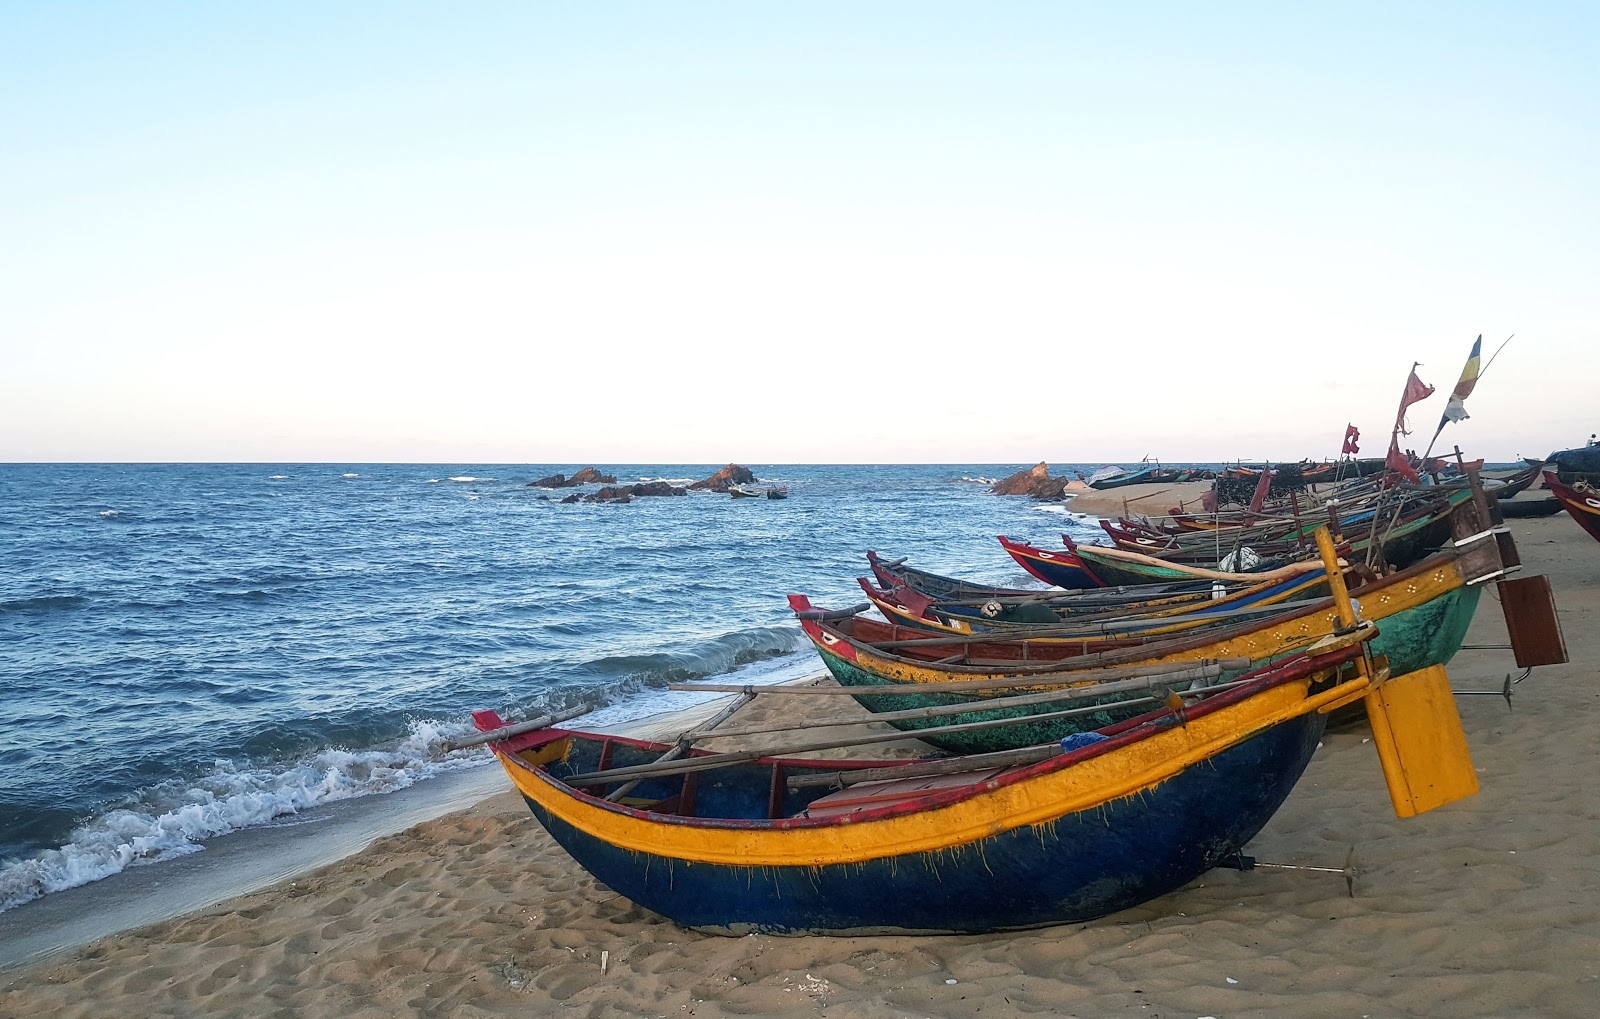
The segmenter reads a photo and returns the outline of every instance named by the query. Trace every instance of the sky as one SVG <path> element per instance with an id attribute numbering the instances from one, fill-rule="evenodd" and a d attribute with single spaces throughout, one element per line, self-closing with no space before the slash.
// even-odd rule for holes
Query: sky
<path id="1" fill-rule="evenodd" d="M 1279 460 L 1335 456 L 1347 422 L 1362 429 L 1362 454 L 1382 455 L 1410 364 L 1440 392 L 1412 411 L 1410 445 L 1425 446 L 1475 337 L 1505 349 L 1439 442 L 1499 461 L 1579 445 L 1600 427 L 1600 187 L 1600 8 L 1592 4 L 1071 4 L 32 3 L 0 5 L 0 461 L 269 461 L 522 463 L 925 462 L 982 463 Z"/>

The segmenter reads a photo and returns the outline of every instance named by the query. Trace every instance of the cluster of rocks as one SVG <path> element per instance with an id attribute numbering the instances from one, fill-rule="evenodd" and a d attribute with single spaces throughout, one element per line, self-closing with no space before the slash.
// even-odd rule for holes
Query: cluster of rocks
<path id="1" fill-rule="evenodd" d="M 615 485 L 618 478 L 602 474 L 594 467 L 587 467 L 578 471 L 570 478 L 563 474 L 557 474 L 530 482 L 528 487 L 549 488 L 547 489 L 577 487 L 590 484 Z"/>
<path id="2" fill-rule="evenodd" d="M 992 493 L 1002 495 L 1026 495 L 1039 500 L 1062 500 L 1070 479 L 1049 476 L 1047 463 L 1041 462 L 1031 469 L 1014 474 L 996 483 L 991 489 Z"/>
<path id="3" fill-rule="evenodd" d="M 751 471 L 741 466 L 731 463 L 706 479 L 691 484 L 689 488 L 693 490 L 707 490 L 725 494 L 732 485 L 752 484 L 757 480 Z"/>
<path id="4" fill-rule="evenodd" d="M 605 486 L 592 493 L 574 493 L 560 500 L 561 504 L 584 503 L 602 503 L 625 504 L 637 497 L 670 496 L 683 496 L 690 490 L 726 493 L 731 485 L 752 483 L 756 480 L 751 470 L 735 464 L 729 464 L 712 476 L 685 487 L 674 486 L 664 481 L 646 482 L 628 485 L 618 485 L 615 477 L 601 474 L 595 467 L 588 467 L 576 472 L 570 479 L 561 473 L 529 483 L 529 487 L 550 488 L 567 488 L 590 484 L 601 484 Z"/>
<path id="5" fill-rule="evenodd" d="M 662 481 L 656 481 L 629 485 L 607 486 L 587 495 L 574 494 L 561 500 L 562 504 L 580 502 L 602 502 L 625 503 L 630 502 L 634 497 L 655 496 L 684 496 L 688 490 L 684 487 L 677 487 Z"/>

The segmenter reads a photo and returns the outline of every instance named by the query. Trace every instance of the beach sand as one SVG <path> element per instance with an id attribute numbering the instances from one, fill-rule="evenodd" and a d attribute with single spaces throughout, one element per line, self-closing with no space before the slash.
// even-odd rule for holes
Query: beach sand
<path id="1" fill-rule="evenodd" d="M 1528 572 L 1552 576 L 1573 665 L 1540 669 L 1518 688 L 1513 711 L 1496 695 L 1458 698 L 1483 789 L 1479 795 L 1414 819 L 1395 819 L 1364 728 L 1330 733 L 1293 795 L 1248 850 L 1264 862 L 1341 868 L 1352 846 L 1360 869 L 1351 898 L 1340 875 L 1273 870 L 1211 872 L 1177 893 L 1098 921 L 1030 932 L 981 936 L 846 938 L 709 937 L 682 930 L 599 885 L 560 850 L 509 792 L 382 839 L 338 863 L 186 916 L 120 934 L 0 976 L 0 1017 L 241 1016 L 800 1016 L 1292 1016 L 1593 1016 L 1600 1012 L 1600 797 L 1595 794 L 1600 689 L 1587 662 L 1600 644 L 1600 546 L 1563 517 L 1512 522 Z M 1509 651 L 1463 651 L 1449 669 L 1456 689 L 1496 689 L 1512 666 Z M 1502 643 L 1505 627 L 1491 589 L 1480 607 L 1468 643 Z M 738 717 L 741 724 L 780 710 L 758 703 Z"/>

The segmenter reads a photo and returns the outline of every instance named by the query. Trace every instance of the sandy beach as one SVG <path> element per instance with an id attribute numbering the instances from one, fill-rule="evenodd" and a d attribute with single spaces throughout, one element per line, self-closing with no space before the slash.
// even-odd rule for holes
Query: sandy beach
<path id="1" fill-rule="evenodd" d="M 1365 729 L 1331 732 L 1292 796 L 1248 850 L 1264 862 L 1340 868 L 1353 846 L 1358 867 L 1353 898 L 1340 875 L 1279 870 L 1214 871 L 1179 892 L 1092 923 L 990 936 L 843 938 L 710 937 L 680 929 L 599 885 L 560 850 L 509 791 L 377 841 L 345 859 L 199 911 L 116 935 L 0 975 L 0 1017 L 243 1016 L 778 1016 L 1216 1016 L 1594 1016 L 1600 999 L 1600 800 L 1593 794 L 1600 690 L 1593 681 L 1600 547 L 1564 516 L 1511 522 L 1528 572 L 1552 577 L 1573 665 L 1540 669 L 1517 687 L 1512 711 L 1497 695 L 1457 698 L 1483 789 L 1478 795 L 1412 820 L 1395 818 Z M 1496 690 L 1512 666 L 1510 652 L 1465 650 L 1449 668 L 1456 690 Z M 1480 607 L 1468 644 L 1502 644 L 1506 630 L 1492 589 Z M 741 720 L 779 710 L 757 703 Z"/>

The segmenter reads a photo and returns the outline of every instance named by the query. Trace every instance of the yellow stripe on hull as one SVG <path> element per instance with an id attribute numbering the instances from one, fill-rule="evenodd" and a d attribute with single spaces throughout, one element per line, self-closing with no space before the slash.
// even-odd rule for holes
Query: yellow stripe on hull
<path id="1" fill-rule="evenodd" d="M 815 866 L 855 862 L 956 847 L 1014 828 L 1047 824 L 1069 814 L 1141 793 L 1272 726 L 1316 710 L 1333 700 L 1358 694 L 1367 680 L 1353 680 L 1308 698 L 1308 678 L 1282 684 L 1139 741 L 1061 769 L 989 789 L 944 807 L 858 822 L 819 821 L 783 828 L 722 826 L 713 821 L 664 815 L 642 818 L 590 796 L 577 794 L 521 759 L 501 754 L 501 762 L 519 791 L 544 810 L 581 831 L 614 846 L 659 857 L 746 867 Z M 544 749 L 540 760 L 561 754 L 559 744 Z"/>
<path id="2" fill-rule="evenodd" d="M 1256 662 L 1279 656 L 1333 633 L 1338 627 L 1338 616 L 1331 607 L 1323 612 L 1309 613 L 1270 627 L 1254 630 L 1238 636 L 1153 657 L 1138 659 L 1140 664 L 1178 662 L 1215 658 L 1247 657 Z M 1069 657 L 1057 661 L 1019 661 L 989 670 L 967 667 L 932 668 L 877 654 L 865 645 L 854 645 L 855 660 L 862 669 L 894 681 L 929 685 L 930 693 L 938 684 L 983 679 L 1011 679 L 1027 672 L 1055 666 L 1063 670 L 1073 669 L 1074 659 Z M 1366 595 L 1356 592 L 1362 620 L 1381 624 L 1384 619 L 1420 605 L 1465 585 L 1464 577 L 1453 562 L 1436 568 L 1401 585 L 1387 585 Z M 1092 639 L 1063 641 L 1072 644 L 1087 643 L 1092 651 L 1097 641 Z M 1065 680 L 1043 681 L 1041 688 L 1060 686 Z M 1136 657 L 1137 646 L 1124 649 Z M 1006 638 L 995 634 L 996 642 Z M 1007 692 L 1021 692 L 1022 687 Z"/>

